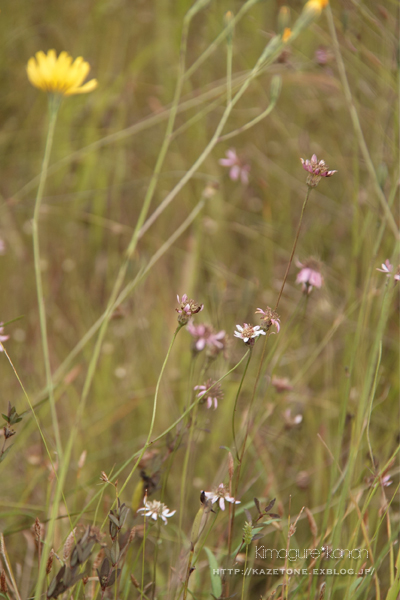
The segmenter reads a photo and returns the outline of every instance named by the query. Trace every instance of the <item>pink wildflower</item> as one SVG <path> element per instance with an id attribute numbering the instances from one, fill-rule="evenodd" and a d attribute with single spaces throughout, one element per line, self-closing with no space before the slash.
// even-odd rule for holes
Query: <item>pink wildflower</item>
<path id="1" fill-rule="evenodd" d="M 270 307 L 267 307 L 265 311 L 258 307 L 254 314 L 259 314 L 263 315 L 261 318 L 264 323 L 263 324 L 267 332 L 273 324 L 276 328 L 278 334 L 280 330 L 280 318 L 277 312 L 272 310 Z"/>
<path id="2" fill-rule="evenodd" d="M 301 283 L 302 287 L 303 293 L 310 294 L 313 287 L 321 288 L 323 282 L 323 278 L 320 272 L 320 263 L 311 257 L 302 263 L 297 260 L 297 266 L 301 269 L 296 278 L 296 283 Z"/>
<path id="3" fill-rule="evenodd" d="M 243 185 L 248 185 L 249 177 L 250 165 L 243 163 L 237 155 L 235 149 L 231 149 L 226 152 L 226 158 L 220 159 L 219 162 L 222 166 L 228 167 L 230 168 L 229 175 L 231 180 L 236 181 L 240 178 Z"/>
<path id="4" fill-rule="evenodd" d="M 217 333 L 213 330 L 212 325 L 204 324 L 195 325 L 190 321 L 187 326 L 187 329 L 191 335 L 195 338 L 194 347 L 197 352 L 202 351 L 207 345 L 212 350 L 221 350 L 225 347 L 223 341 L 225 337 L 225 331 L 222 330 Z"/>
<path id="5" fill-rule="evenodd" d="M 220 383 L 215 383 L 212 379 L 208 379 L 203 385 L 198 385 L 194 387 L 194 390 L 199 390 L 197 397 L 202 399 L 202 402 L 207 401 L 207 408 L 210 409 L 214 403 L 214 411 L 218 406 L 218 400 L 221 400 L 223 398 L 223 394 Z M 206 392 L 209 390 L 208 394 Z"/>
<path id="6" fill-rule="evenodd" d="M 316 187 L 323 176 L 324 177 L 330 177 L 338 171 L 334 170 L 328 170 L 324 161 L 322 160 L 318 161 L 317 157 L 314 153 L 310 160 L 300 159 L 303 165 L 303 167 L 309 174 L 307 178 L 307 185 L 310 187 Z"/>
<path id="7" fill-rule="evenodd" d="M 191 316 L 203 310 L 204 306 L 203 304 L 199 305 L 193 300 L 188 298 L 185 293 L 180 301 L 179 295 L 177 295 L 177 299 L 180 306 L 175 309 L 178 313 L 178 322 L 182 325 L 187 324 Z"/>
<path id="8" fill-rule="evenodd" d="M 380 268 L 375 269 L 383 273 L 388 277 L 391 277 L 393 273 L 393 266 L 390 262 L 389 259 L 386 259 L 385 263 L 381 264 L 382 268 Z M 400 278 L 400 265 L 394 275 L 394 280 L 399 282 Z"/>

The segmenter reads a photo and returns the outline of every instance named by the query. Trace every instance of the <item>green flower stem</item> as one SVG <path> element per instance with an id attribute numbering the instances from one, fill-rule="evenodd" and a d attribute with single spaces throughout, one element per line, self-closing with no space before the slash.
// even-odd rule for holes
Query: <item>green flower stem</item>
<path id="1" fill-rule="evenodd" d="M 53 141 L 56 122 L 59 108 L 61 101 L 61 97 L 54 95 L 49 95 L 49 122 L 45 148 L 35 205 L 32 224 L 33 234 L 34 268 L 39 312 L 39 318 L 42 344 L 46 376 L 46 380 L 49 397 L 53 428 L 58 456 L 61 461 L 63 455 L 59 427 L 56 410 L 54 396 L 54 389 L 52 377 L 47 332 L 46 315 L 40 260 L 39 229 L 39 222 L 40 212 L 44 189 L 47 177 L 47 172 Z"/>
<path id="2" fill-rule="evenodd" d="M 191 448 L 195 424 L 199 402 L 197 402 L 194 407 L 192 417 L 189 434 L 189 437 L 186 449 L 183 468 L 182 472 L 181 483 L 180 508 L 179 515 L 179 530 L 181 534 L 184 510 L 184 506 L 186 482 L 186 478 L 190 455 L 191 455 Z M 192 359 L 191 364 L 189 382 L 189 390 L 191 394 L 193 387 L 192 381 L 193 377 L 195 359 Z M 201 370 L 198 380 L 202 382 L 205 375 L 206 369 L 206 364 Z M 211 389 L 211 386 L 209 389 L 204 391 L 198 401 L 204 401 L 208 393 Z M 181 440 L 183 436 L 183 432 L 182 431 Z"/>
<path id="3" fill-rule="evenodd" d="M 143 599 L 144 589 L 144 579 L 145 559 L 145 543 L 147 531 L 146 528 L 146 515 L 144 515 L 144 519 L 143 538 L 143 544 L 142 565 L 142 571 L 141 586 L 140 595 L 141 599 Z"/>
<path id="4" fill-rule="evenodd" d="M 278 297 L 275 307 L 275 310 L 277 310 L 289 272 L 293 258 L 297 244 L 299 236 L 303 218 L 305 210 L 310 194 L 312 188 L 308 185 L 306 195 L 302 207 L 300 218 L 297 229 L 296 235 L 293 246 L 292 250 L 283 281 Z"/>
<path id="5" fill-rule="evenodd" d="M 191 418 L 192 418 L 190 426 L 189 437 L 187 444 L 182 472 L 181 483 L 180 505 L 179 518 L 179 528 L 180 534 L 182 531 L 182 526 L 184 510 L 185 493 L 186 485 L 186 479 L 189 460 L 191 453 L 191 447 L 193 439 L 195 424 L 199 403 L 196 403 Z"/>
<path id="6" fill-rule="evenodd" d="M 194 554 L 194 547 L 192 546 L 190 551 L 187 568 L 186 572 L 186 576 L 184 586 L 183 596 L 183 600 L 187 600 L 187 594 L 188 590 L 189 580 L 191 572 L 191 568 Z"/>
<path id="7" fill-rule="evenodd" d="M 152 582 L 152 588 L 151 599 L 154 600 L 155 596 L 157 580 L 157 565 L 159 548 L 160 530 L 160 523 L 161 522 L 157 521 L 157 533 L 155 549 L 154 556 L 153 575 Z"/>
<path id="8" fill-rule="evenodd" d="M 248 544 L 246 544 L 246 551 L 244 567 L 244 572 L 242 586 L 241 600 L 244 600 L 245 583 L 246 579 L 246 575 L 248 556 Z"/>
<path id="9" fill-rule="evenodd" d="M 250 347 L 245 356 L 248 356 L 247 362 L 238 388 L 232 413 L 232 432 L 234 445 L 237 459 L 239 460 L 239 455 L 236 441 L 235 426 L 235 419 L 237 407 L 237 403 L 246 374 L 250 361 L 252 354 L 252 347 Z"/>
<path id="10" fill-rule="evenodd" d="M 154 398 L 152 416 L 148 435 L 145 443 L 142 449 L 139 453 L 134 453 L 137 459 L 119 492 L 120 496 L 134 473 L 144 454 L 148 447 L 153 444 L 156 440 L 150 441 L 153 431 L 155 420 L 157 405 L 158 396 L 161 380 L 167 363 L 174 343 L 177 336 L 183 325 L 179 324 L 176 329 L 169 347 L 157 381 Z M 117 470 L 116 477 L 120 472 L 122 470 Z M 103 527 L 107 519 L 107 517 L 103 523 Z M 125 463 L 126 466 L 129 463 Z M 114 507 L 115 502 L 113 504 Z"/>

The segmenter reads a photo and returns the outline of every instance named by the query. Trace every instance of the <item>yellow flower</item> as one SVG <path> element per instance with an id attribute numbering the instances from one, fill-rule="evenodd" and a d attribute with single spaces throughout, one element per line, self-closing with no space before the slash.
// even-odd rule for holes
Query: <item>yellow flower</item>
<path id="1" fill-rule="evenodd" d="M 282 36 L 282 40 L 285 44 L 288 41 L 291 36 L 292 33 L 290 28 L 288 27 L 286 27 L 283 32 Z"/>
<path id="2" fill-rule="evenodd" d="M 318 14 L 319 15 L 322 11 L 322 9 L 326 7 L 328 5 L 329 1 L 330 0 L 308 0 L 304 8 L 304 10 L 310 10 Z"/>
<path id="3" fill-rule="evenodd" d="M 27 72 L 28 78 L 32 85 L 44 91 L 65 96 L 86 93 L 90 92 L 97 87 L 97 80 L 93 79 L 83 85 L 82 84 L 87 76 L 91 66 L 79 56 L 73 63 L 72 58 L 66 51 L 61 52 L 58 59 L 55 50 L 49 50 L 47 55 L 41 51 L 37 52 L 35 56 L 30 58 L 27 65 Z"/>

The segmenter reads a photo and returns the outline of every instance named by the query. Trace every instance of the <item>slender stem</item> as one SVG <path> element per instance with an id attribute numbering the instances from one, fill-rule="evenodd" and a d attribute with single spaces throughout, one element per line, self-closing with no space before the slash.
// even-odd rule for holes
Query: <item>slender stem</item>
<path id="1" fill-rule="evenodd" d="M 244 600 L 245 582 L 247 568 L 248 552 L 248 544 L 246 544 L 246 553 L 245 558 L 244 571 L 242 587 L 241 600 Z"/>
<path id="2" fill-rule="evenodd" d="M 234 407 L 232 414 L 232 430 L 233 440 L 235 448 L 236 454 L 237 459 L 239 459 L 238 449 L 237 447 L 235 429 L 235 417 L 237 408 L 237 404 L 240 393 L 245 377 L 249 364 L 252 354 L 252 347 L 250 347 L 248 351 L 248 358 L 240 383 L 238 390 L 236 395 Z"/>
<path id="3" fill-rule="evenodd" d="M 151 599 L 154 600 L 155 596 L 156 587 L 157 579 L 157 564 L 159 547 L 160 531 L 160 524 L 158 520 L 157 522 L 157 534 L 155 550 L 154 555 L 153 576 L 152 585 Z"/>
<path id="4" fill-rule="evenodd" d="M 9 577 L 13 586 L 14 597 L 18 600 L 22 600 L 18 590 L 12 570 L 11 565 L 9 561 L 5 546 L 4 537 L 2 533 L 0 533 L 0 554 L 2 557 L 5 566 L 8 572 Z"/>
<path id="5" fill-rule="evenodd" d="M 146 516 L 144 513 L 144 518 L 143 539 L 143 545 L 142 566 L 142 579 L 141 584 L 140 597 L 143 598 L 144 588 L 144 578 L 145 558 L 145 550 L 146 530 Z"/>
<path id="6" fill-rule="evenodd" d="M 183 594 L 183 600 L 186 600 L 187 598 L 188 587 L 192 564 L 194 553 L 194 546 L 192 546 L 189 556 L 187 568 Z"/>
<path id="7" fill-rule="evenodd" d="M 194 408 L 191 420 L 189 435 L 184 461 L 182 472 L 181 482 L 181 486 L 179 520 L 179 528 L 180 534 L 182 530 L 182 526 L 184 511 L 185 489 L 186 478 L 189 462 L 190 454 L 194 431 L 196 418 L 197 416 L 198 404 L 196 404 Z"/>
<path id="8" fill-rule="evenodd" d="M 232 96 L 232 68 L 233 46 L 233 34 L 232 17 L 232 13 L 229 11 L 225 16 L 227 23 L 228 21 L 227 42 L 227 105 L 231 104 Z"/>
<path id="9" fill-rule="evenodd" d="M 32 224 L 33 236 L 34 268 L 39 312 L 39 318 L 42 344 L 46 376 L 46 380 L 50 404 L 53 428 L 55 437 L 57 452 L 60 459 L 62 458 L 62 450 L 60 434 L 54 398 L 54 390 L 51 369 L 47 332 L 45 304 L 44 299 L 42 277 L 41 273 L 39 235 L 39 222 L 40 212 L 44 189 L 47 177 L 48 166 L 53 142 L 55 126 L 60 102 L 60 97 L 53 95 L 49 95 L 49 109 L 50 115 L 47 136 L 38 189 L 35 204 Z"/>
<path id="10" fill-rule="evenodd" d="M 275 310 L 277 310 L 289 272 L 293 258 L 297 244 L 299 236 L 302 223 L 303 217 L 312 187 L 308 186 L 306 196 L 303 204 L 295 238 L 291 254 L 287 267 L 283 281 L 278 297 L 275 307 Z"/>
<path id="11" fill-rule="evenodd" d="M 151 421 L 148 435 L 145 443 L 142 449 L 139 453 L 136 461 L 134 465 L 121 488 L 120 493 L 121 494 L 135 471 L 143 456 L 148 447 L 157 440 L 150 441 L 153 431 L 157 407 L 157 403 L 159 390 L 162 377 L 171 352 L 173 345 L 178 334 L 180 329 L 184 326 L 179 324 L 176 329 L 169 347 L 157 381 L 154 398 L 153 405 L 153 409 Z M 117 474 L 120 472 L 119 470 Z"/>

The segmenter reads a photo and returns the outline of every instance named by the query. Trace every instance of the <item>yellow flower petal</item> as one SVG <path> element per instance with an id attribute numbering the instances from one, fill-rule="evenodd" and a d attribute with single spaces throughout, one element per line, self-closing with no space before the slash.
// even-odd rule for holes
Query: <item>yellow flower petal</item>
<path id="1" fill-rule="evenodd" d="M 290 28 L 288 27 L 286 27 L 283 32 L 282 36 L 282 40 L 283 42 L 287 42 L 291 36 L 292 33 Z"/>
<path id="2" fill-rule="evenodd" d="M 82 85 L 88 74 L 91 66 L 79 56 L 73 63 L 72 58 L 68 53 L 64 51 L 57 57 L 55 50 L 51 49 L 47 54 L 41 51 L 37 52 L 35 56 L 29 59 L 27 66 L 27 76 L 32 85 L 42 90 L 52 93 L 67 96 L 78 94 L 87 93 L 91 91 L 97 87 L 97 81 L 94 79 Z"/>
<path id="3" fill-rule="evenodd" d="M 65 92 L 65 96 L 73 95 L 91 92 L 92 91 L 98 86 L 98 83 L 96 79 L 93 79 L 88 82 L 82 86 L 78 88 L 73 88 Z"/>
<path id="4" fill-rule="evenodd" d="M 319 15 L 322 11 L 322 9 L 326 7 L 329 3 L 329 0 L 309 0 L 306 4 L 304 8 L 306 10 L 311 10 L 318 14 Z"/>

